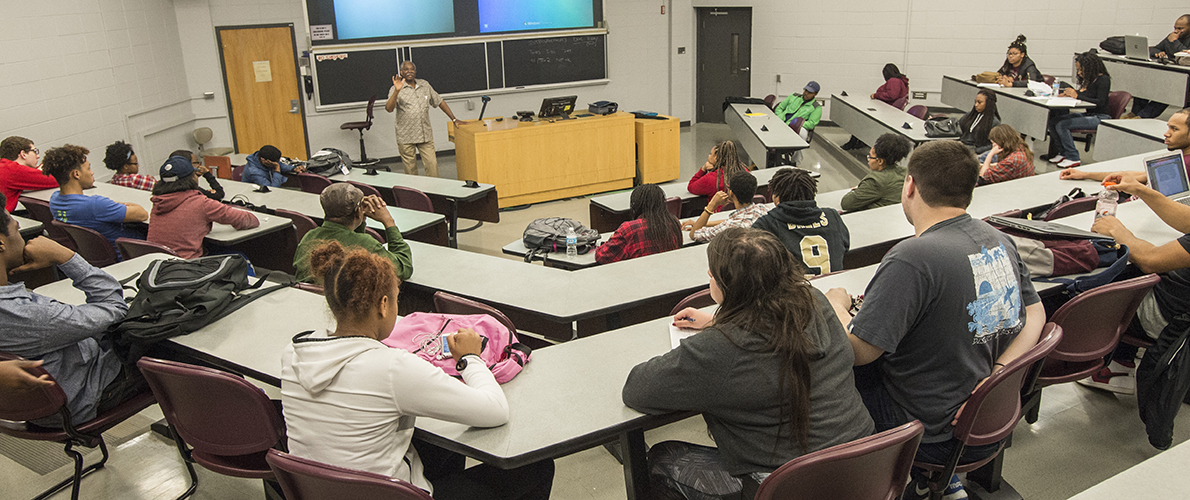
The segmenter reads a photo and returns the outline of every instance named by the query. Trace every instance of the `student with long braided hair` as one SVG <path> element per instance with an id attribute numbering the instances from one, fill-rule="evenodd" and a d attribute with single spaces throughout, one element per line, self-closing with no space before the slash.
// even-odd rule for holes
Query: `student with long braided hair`
<path id="1" fill-rule="evenodd" d="M 701 412 L 717 449 L 676 441 L 657 443 L 648 452 L 650 479 L 658 498 L 671 498 L 670 491 L 684 498 L 753 498 L 758 485 L 770 472 L 798 456 L 869 435 L 875 427 L 855 387 L 852 366 L 854 359 L 846 332 L 840 327 L 825 296 L 807 283 L 804 269 L 772 234 L 751 228 L 730 228 L 713 238 L 707 249 L 711 296 L 720 306 L 714 314 L 687 307 L 674 317 L 675 324 L 702 331 L 683 340 L 676 349 L 636 366 L 630 373 L 621 394 L 626 405 L 641 412 L 657 414 L 679 411 Z"/>
<path id="2" fill-rule="evenodd" d="M 1110 118 L 1109 99 L 1111 88 L 1111 78 L 1102 61 L 1094 51 L 1077 54 L 1075 61 L 1078 89 L 1069 86 L 1062 91 L 1061 96 L 1074 98 L 1092 103 L 1096 106 L 1081 113 L 1068 113 L 1056 116 L 1051 115 L 1049 126 L 1050 139 L 1048 161 L 1055 164 L 1060 168 L 1069 168 L 1081 165 L 1080 154 L 1072 138 L 1071 130 L 1096 130 L 1100 121 Z"/>
<path id="3" fill-rule="evenodd" d="M 441 499 L 548 499 L 552 484 L 554 465 L 549 459 L 507 471 L 483 464 L 464 470 L 464 457 L 421 442 L 412 443 L 416 416 L 430 417 L 484 428 L 506 424 L 509 413 L 506 397 L 487 366 L 478 356 L 482 349 L 482 336 L 466 328 L 445 337 L 463 380 L 457 380 L 418 356 L 380 343 L 392 332 L 397 319 L 397 304 L 400 281 L 390 260 L 360 248 L 346 248 L 333 239 L 312 249 L 309 261 L 318 283 L 324 286 L 326 301 L 335 320 L 334 330 L 307 331 L 296 335 L 282 354 L 281 392 L 290 454 L 334 465 L 381 474 L 405 480 Z"/>
<path id="4" fill-rule="evenodd" d="M 747 166 L 739 159 L 737 145 L 732 141 L 728 140 L 719 143 L 712 149 L 704 166 L 692 177 L 688 183 L 687 189 L 690 193 L 703 196 L 712 196 L 718 192 L 726 190 L 730 180 L 736 173 L 749 171 Z"/>
<path id="5" fill-rule="evenodd" d="M 769 184 L 770 195 L 776 205 L 764 216 L 757 220 L 751 227 L 767 231 L 777 237 L 793 255 L 795 259 L 804 265 L 808 274 L 819 275 L 842 269 L 844 255 L 849 248 L 850 240 L 849 232 L 836 209 L 830 208 L 819 208 L 814 200 L 817 189 L 817 180 L 807 171 L 794 168 L 783 168 L 774 174 Z"/>
<path id="6" fill-rule="evenodd" d="M 664 191 L 656 184 L 642 184 L 634 189 L 630 197 L 630 209 L 632 219 L 621 224 L 607 242 L 596 249 L 596 262 L 604 264 L 659 253 L 679 248 L 682 243 L 680 223 L 666 208 Z"/>

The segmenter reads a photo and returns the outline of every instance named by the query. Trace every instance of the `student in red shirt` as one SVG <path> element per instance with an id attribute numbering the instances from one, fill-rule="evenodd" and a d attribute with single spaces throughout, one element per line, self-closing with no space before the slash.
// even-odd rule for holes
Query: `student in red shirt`
<path id="1" fill-rule="evenodd" d="M 712 196 L 716 193 L 727 189 L 728 179 L 732 178 L 736 173 L 749 171 L 747 166 L 739 159 L 737 145 L 731 140 L 718 143 L 711 151 L 705 164 L 690 180 L 687 188 L 690 193 L 703 196 Z"/>
<path id="2" fill-rule="evenodd" d="M 55 188 L 59 187 L 57 181 L 46 175 L 38 169 L 39 151 L 31 140 L 17 136 L 11 136 L 0 142 L 0 190 L 7 198 L 5 209 L 11 213 L 16 207 L 19 197 L 23 191 L 32 191 Z"/>
<path id="3" fill-rule="evenodd" d="M 988 135 L 993 147 L 982 163 L 979 173 L 978 185 L 983 185 L 1031 176 L 1035 174 L 1034 155 L 1028 145 L 1021 137 L 1019 133 L 1008 124 L 994 126 Z M 998 161 L 992 162 L 995 157 Z"/>
<path id="4" fill-rule="evenodd" d="M 659 253 L 679 248 L 682 242 L 679 221 L 666 208 L 664 191 L 655 184 L 642 184 L 634 189 L 630 198 L 630 208 L 633 219 L 622 223 L 605 244 L 596 249 L 596 262 L 604 264 Z"/>
<path id="5" fill-rule="evenodd" d="M 107 168 L 116 172 L 109 182 L 118 185 L 151 192 L 158 179 L 148 175 L 139 174 L 139 160 L 131 145 L 122 141 L 118 141 L 106 147 L 104 163 Z"/>

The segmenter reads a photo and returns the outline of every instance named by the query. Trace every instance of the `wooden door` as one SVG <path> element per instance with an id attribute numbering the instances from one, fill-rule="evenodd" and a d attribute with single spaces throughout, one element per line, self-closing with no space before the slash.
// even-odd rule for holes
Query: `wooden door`
<path id="1" fill-rule="evenodd" d="M 280 25 L 216 28 L 228 100 L 228 104 L 236 152 L 250 155 L 264 145 L 275 145 L 286 157 L 306 159 L 309 153 L 307 134 L 299 83 L 301 78 L 297 70 L 296 49 L 292 24 Z"/>
<path id="2" fill-rule="evenodd" d="M 750 65 L 752 12 L 750 8 L 698 8 L 696 79 L 697 110 L 696 117 L 698 122 L 725 123 L 722 104 L 726 97 L 750 97 Z"/>

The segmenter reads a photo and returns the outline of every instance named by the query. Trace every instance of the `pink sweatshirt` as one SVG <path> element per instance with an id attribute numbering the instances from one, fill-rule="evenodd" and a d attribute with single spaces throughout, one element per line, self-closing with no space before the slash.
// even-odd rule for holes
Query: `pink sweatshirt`
<path id="1" fill-rule="evenodd" d="M 204 237 L 212 230 L 212 221 L 230 225 L 239 230 L 254 228 L 259 226 L 259 221 L 253 213 L 230 207 L 220 202 L 210 199 L 197 189 L 168 194 L 150 197 L 153 204 L 148 231 L 147 240 L 156 243 L 164 245 L 176 252 L 180 257 L 188 259 L 202 256 L 205 252 L 202 245 Z"/>

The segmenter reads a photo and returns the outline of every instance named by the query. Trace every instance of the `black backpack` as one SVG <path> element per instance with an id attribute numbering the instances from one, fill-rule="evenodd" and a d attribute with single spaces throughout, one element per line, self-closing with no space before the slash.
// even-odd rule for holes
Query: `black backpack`
<path id="1" fill-rule="evenodd" d="M 1113 36 L 1107 38 L 1099 44 L 1100 48 L 1112 54 L 1119 55 L 1124 55 L 1126 52 L 1125 41 L 1123 36 Z"/>
<path id="2" fill-rule="evenodd" d="M 243 292 L 260 288 L 266 276 L 261 276 L 253 285 L 248 283 L 248 261 L 240 255 L 217 255 L 188 260 L 154 260 L 137 278 L 136 296 L 132 299 L 125 319 L 114 324 L 108 330 L 125 360 L 135 362 L 149 346 L 163 340 L 191 333 L 227 315 L 270 292 L 291 285 L 291 280 L 259 290 L 249 295 Z"/>
<path id="3" fill-rule="evenodd" d="M 576 234 L 576 246 L 579 254 L 585 254 L 595 248 L 601 238 L 600 233 L 593 229 L 587 228 L 577 221 L 566 218 L 552 217 L 533 220 L 525 229 L 523 235 L 523 242 L 529 251 L 526 255 L 525 261 L 529 262 L 537 255 L 558 251 L 566 252 L 566 237 L 568 228 L 573 227 Z"/>
<path id="4" fill-rule="evenodd" d="M 353 163 L 349 155 L 344 151 L 334 148 L 324 148 L 312 154 L 305 164 L 307 173 L 312 173 L 328 177 L 337 173 L 343 173 L 345 167 L 349 172 L 352 167 Z"/>

